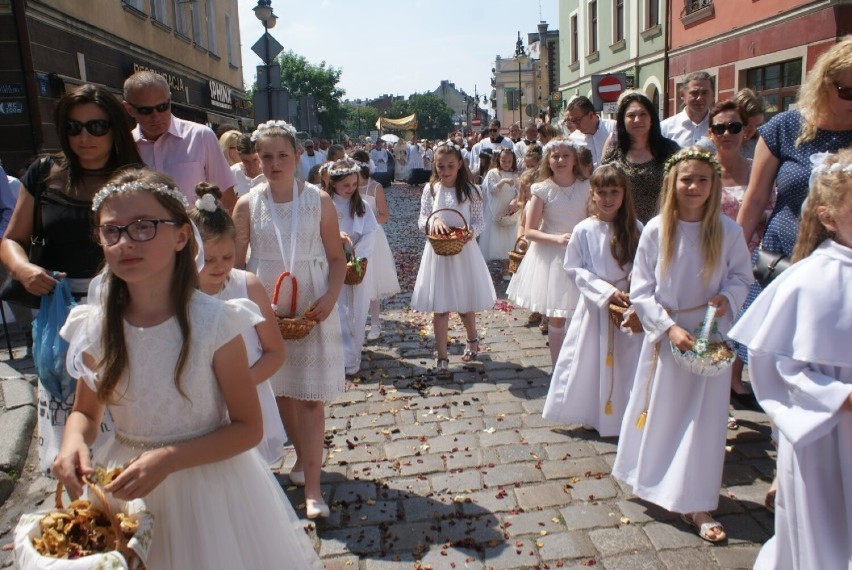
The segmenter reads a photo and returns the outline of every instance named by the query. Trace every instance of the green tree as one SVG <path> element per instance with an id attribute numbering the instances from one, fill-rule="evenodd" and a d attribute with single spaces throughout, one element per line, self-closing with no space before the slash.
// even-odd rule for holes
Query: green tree
<path id="1" fill-rule="evenodd" d="M 453 129 L 452 111 L 439 96 L 429 93 L 423 94 L 412 94 L 409 98 L 409 102 L 412 112 L 416 113 L 419 125 L 418 131 L 420 138 L 437 139 L 445 139 Z"/>
<path id="2" fill-rule="evenodd" d="M 367 135 L 371 130 L 375 130 L 375 125 L 379 115 L 377 110 L 373 107 L 364 105 L 359 105 L 349 102 L 342 103 L 345 116 L 343 123 L 343 131 L 354 139 L 361 135 Z"/>
<path id="3" fill-rule="evenodd" d="M 328 65 L 324 61 L 317 65 L 311 64 L 305 57 L 298 55 L 291 51 L 285 51 L 276 58 L 281 68 L 281 85 L 290 93 L 291 99 L 295 100 L 303 96 L 313 95 L 322 136 L 331 137 L 341 134 L 343 122 L 346 114 L 342 106 L 342 98 L 346 91 L 338 86 L 342 70 Z M 252 86 L 251 92 L 252 96 L 257 93 L 257 83 Z"/>

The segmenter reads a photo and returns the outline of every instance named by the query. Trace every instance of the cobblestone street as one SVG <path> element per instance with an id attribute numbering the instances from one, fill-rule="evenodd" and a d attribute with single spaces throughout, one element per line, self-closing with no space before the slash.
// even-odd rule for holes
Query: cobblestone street
<path id="1" fill-rule="evenodd" d="M 466 334 L 457 316 L 450 319 L 450 379 L 439 379 L 431 373 L 434 362 L 431 317 L 407 309 L 424 241 L 416 226 L 421 191 L 397 184 L 387 191 L 391 221 L 385 226 L 396 260 L 404 293 L 384 304 L 382 338 L 366 344 L 361 373 L 344 396 L 327 408 L 327 460 L 323 473 L 323 488 L 332 516 L 316 524 L 306 522 L 327 568 L 368 570 L 406 568 L 546 568 L 667 569 L 749 568 L 772 529 L 772 516 L 762 505 L 773 473 L 775 453 L 765 415 L 736 410 L 740 429 L 728 432 L 726 467 L 717 519 L 725 525 L 729 538 L 723 546 L 710 546 L 672 514 L 639 500 L 609 476 L 618 443 L 574 426 L 555 425 L 540 417 L 552 371 L 546 339 L 536 327 L 526 326 L 528 313 L 501 299 L 493 310 L 481 313 L 477 323 L 483 348 L 477 361 L 463 364 L 460 359 Z M 28 462 L 11 497 L 0 509 L 0 544 L 10 544 L 15 522 L 22 512 L 36 510 L 54 489 L 52 481 L 34 474 L 34 441 Z M 278 476 L 297 511 L 304 517 L 303 492 L 290 484 L 286 474 L 294 458 L 288 454 Z M 32 373 L 30 359 L 19 358 L 7 363 L 23 374 Z M 504 300 L 506 284 L 493 266 L 499 298 Z M 0 567 L 11 566 L 11 552 L 1 552 Z"/>

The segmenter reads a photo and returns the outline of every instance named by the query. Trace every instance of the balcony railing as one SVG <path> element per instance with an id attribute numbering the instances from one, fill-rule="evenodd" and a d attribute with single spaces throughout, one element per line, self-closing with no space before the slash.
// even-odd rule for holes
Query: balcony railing
<path id="1" fill-rule="evenodd" d="M 685 6 L 684 15 L 688 15 L 707 7 L 712 6 L 714 0 L 685 0 Z"/>

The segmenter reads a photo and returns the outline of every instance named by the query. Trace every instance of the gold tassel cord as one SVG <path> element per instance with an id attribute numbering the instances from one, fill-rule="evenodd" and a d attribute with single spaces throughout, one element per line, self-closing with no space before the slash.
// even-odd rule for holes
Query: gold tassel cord
<path id="1" fill-rule="evenodd" d="M 614 389 L 614 364 L 613 366 L 614 325 L 611 319 L 608 319 L 608 351 L 606 359 L 606 365 L 610 371 L 610 382 L 608 398 L 604 408 L 605 415 L 613 415 L 612 397 Z"/>
<path id="2" fill-rule="evenodd" d="M 646 395 L 644 408 L 638 417 L 636 423 L 637 429 L 643 429 L 646 423 L 650 401 L 651 389 L 652 381 L 655 374 L 658 360 L 661 341 L 658 341 L 654 346 L 651 365 L 646 382 Z"/>

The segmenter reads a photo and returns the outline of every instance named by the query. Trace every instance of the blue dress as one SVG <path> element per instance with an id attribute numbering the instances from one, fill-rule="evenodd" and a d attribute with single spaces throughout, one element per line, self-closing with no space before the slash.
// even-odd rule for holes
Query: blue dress
<path id="1" fill-rule="evenodd" d="M 770 217 L 760 245 L 766 250 L 791 256 L 797 238 L 802 205 L 809 192 L 808 182 L 812 167 L 810 156 L 816 153 L 827 152 L 834 152 L 852 145 L 852 130 L 834 131 L 818 129 L 815 138 L 796 147 L 795 142 L 800 132 L 802 117 L 797 110 L 781 112 L 757 130 L 774 156 L 780 160 L 775 182 L 778 194 L 775 207 Z M 762 289 L 756 280 L 752 285 L 745 303 L 740 314 L 746 311 Z M 747 362 L 746 348 L 738 345 L 738 357 Z"/>

